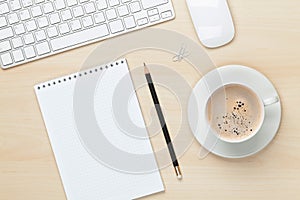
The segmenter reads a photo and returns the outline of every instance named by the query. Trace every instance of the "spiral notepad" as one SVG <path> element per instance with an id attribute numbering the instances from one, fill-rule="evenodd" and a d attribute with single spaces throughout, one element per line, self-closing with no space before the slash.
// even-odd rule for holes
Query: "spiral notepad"
<path id="1" fill-rule="evenodd" d="M 86 199 L 90 200 L 109 199 L 113 200 L 134 199 L 165 190 L 164 189 L 156 163 L 151 144 L 149 140 L 131 78 L 130 78 L 126 59 L 122 59 L 115 62 L 102 66 L 79 72 L 36 85 L 35 90 L 38 101 L 58 167 L 67 198 L 71 200 L 81 200 Z M 132 118 L 138 126 L 138 132 L 124 132 L 114 116 L 114 104 L 121 105 L 125 103 L 129 104 L 128 111 L 131 114 L 127 115 Z M 143 159 L 135 163 L 131 163 L 131 158 L 140 156 L 147 155 L 148 162 L 150 161 L 154 166 L 153 170 L 145 169 L 145 173 L 142 173 Z M 102 131 L 104 138 L 116 149 L 110 150 L 104 148 L 104 144 L 100 138 L 100 133 L 93 127 L 97 127 Z M 116 98 L 125 90 L 131 93 L 130 100 Z M 113 155 L 113 161 L 123 161 L 121 165 L 105 160 Z M 138 168 L 138 173 L 128 170 L 132 166 Z M 90 124 L 95 119 L 96 124 Z M 92 108 L 94 112 L 87 112 Z M 120 152 L 120 154 L 112 154 L 115 152 Z M 92 97 L 89 101 L 88 96 Z"/>

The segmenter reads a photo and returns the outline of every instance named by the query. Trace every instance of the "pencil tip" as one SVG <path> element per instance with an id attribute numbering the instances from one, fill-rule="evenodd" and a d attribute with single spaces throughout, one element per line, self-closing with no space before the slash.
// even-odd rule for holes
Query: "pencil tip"
<path id="1" fill-rule="evenodd" d="M 144 63 L 144 72 L 145 74 L 149 74 L 150 73 L 146 65 L 146 63 Z"/>

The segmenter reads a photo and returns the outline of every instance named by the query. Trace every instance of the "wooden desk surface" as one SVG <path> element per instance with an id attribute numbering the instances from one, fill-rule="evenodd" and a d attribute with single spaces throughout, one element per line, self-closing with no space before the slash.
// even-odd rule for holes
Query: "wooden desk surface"
<path id="1" fill-rule="evenodd" d="M 269 1 L 253 0 L 249 1 L 235 0 L 229 0 L 236 27 L 236 37 L 232 43 L 222 48 L 207 51 L 217 66 L 229 64 L 240 64 L 252 67 L 264 73 L 275 85 L 281 97 L 283 113 L 281 126 L 277 136 L 268 147 L 256 155 L 243 159 L 233 160 L 220 158 L 211 154 L 203 160 L 196 158 L 201 146 L 195 141 L 180 160 L 185 179 L 180 182 L 175 179 L 172 167 L 164 168 L 161 172 L 166 191 L 144 199 L 242 199 L 300 199 L 300 128 L 299 121 L 300 105 L 300 61 L 299 57 L 300 47 L 300 0 L 275 0 Z M 76 71 L 89 54 L 98 44 L 94 44 L 4 71 L 0 70 L 0 200 L 36 199 L 63 200 L 65 196 L 48 138 L 33 90 L 33 85 L 66 74 Z M 175 20 L 158 26 L 158 27 L 177 31 L 197 40 L 184 0 L 173 0 L 177 16 Z M 183 72 L 188 74 L 190 68 L 185 68 Z M 172 127 L 172 117 L 169 121 Z M 163 93 L 160 98 L 165 99 Z"/>

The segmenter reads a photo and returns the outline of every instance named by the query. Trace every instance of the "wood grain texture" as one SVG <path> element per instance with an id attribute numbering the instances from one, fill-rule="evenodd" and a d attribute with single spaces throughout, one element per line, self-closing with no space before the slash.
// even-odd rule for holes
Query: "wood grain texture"
<path id="1" fill-rule="evenodd" d="M 183 181 L 177 181 L 172 166 L 162 169 L 161 174 L 167 191 L 144 198 L 157 200 L 168 199 L 284 199 L 300 199 L 300 128 L 299 123 L 300 103 L 300 61 L 299 57 L 300 47 L 300 0 L 275 0 L 269 1 L 253 0 L 249 1 L 239 0 L 229 0 L 236 27 L 236 37 L 231 44 L 219 49 L 206 49 L 211 58 L 217 66 L 232 64 L 240 64 L 255 68 L 263 73 L 274 83 L 281 97 L 283 114 L 281 126 L 277 136 L 268 147 L 256 155 L 243 159 L 232 160 L 220 158 L 211 154 L 201 161 L 198 157 L 200 145 L 195 141 L 180 159 L 180 163 L 184 176 Z M 77 71 L 87 57 L 97 45 L 97 43 L 8 70 L 0 70 L 0 200 L 19 200 L 23 199 L 38 200 L 64 200 L 65 196 L 48 138 L 35 96 L 32 85 Z M 176 31 L 186 35 L 196 41 L 198 41 L 184 0 L 173 0 L 177 16 L 175 20 L 162 24 L 157 27 Z M 179 112 L 178 104 L 169 104 L 173 96 L 163 89 L 159 89 L 161 103 L 166 105 L 164 109 L 170 130 L 176 131 Z M 143 88 L 138 94 L 142 106 L 146 121 L 150 119 L 147 113 L 151 104 L 150 94 Z M 177 69 L 193 85 L 200 77 L 195 76 L 189 67 Z M 154 148 L 164 145 L 159 137 L 152 140 Z M 131 61 L 137 63 L 141 61 L 137 58 Z"/>

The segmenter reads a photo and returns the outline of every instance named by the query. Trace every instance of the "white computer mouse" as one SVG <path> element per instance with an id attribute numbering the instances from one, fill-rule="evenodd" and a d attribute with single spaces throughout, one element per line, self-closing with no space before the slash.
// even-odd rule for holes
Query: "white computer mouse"
<path id="1" fill-rule="evenodd" d="M 228 0 L 186 0 L 194 26 L 200 40 L 203 45 L 209 48 L 214 48 L 222 46 L 229 43 L 233 40 L 235 34 L 235 30 L 232 18 L 227 1 Z"/>

